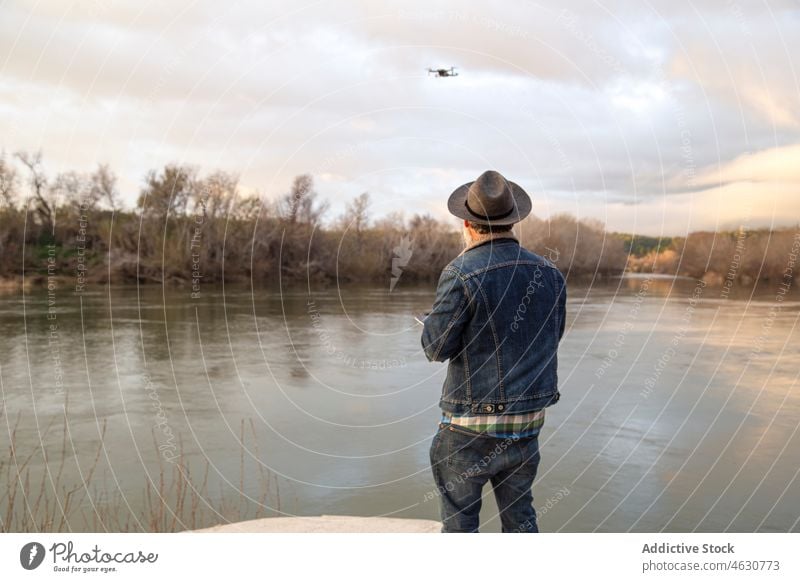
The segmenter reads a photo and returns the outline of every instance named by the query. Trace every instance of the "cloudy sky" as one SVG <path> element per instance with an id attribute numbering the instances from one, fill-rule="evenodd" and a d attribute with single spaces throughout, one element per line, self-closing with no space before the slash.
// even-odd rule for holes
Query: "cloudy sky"
<path id="1" fill-rule="evenodd" d="M 612 230 L 673 235 L 699 229 L 796 224 L 800 219 L 800 9 L 799 0 L 538 2 L 401 1 L 137 2 L 0 1 L 0 150 L 43 150 L 48 171 L 88 170 L 107 161 L 118 173 L 125 200 L 132 206 L 147 170 L 175 162 L 238 172 L 243 187 L 273 198 L 286 191 L 294 174 L 312 172 L 320 193 L 332 202 L 332 218 L 351 197 L 368 190 L 377 215 L 400 209 L 446 217 L 445 198 L 457 186 L 493 167 L 531 192 L 535 214 L 545 217 L 562 211 L 603 220 Z M 459 77 L 443 79 L 427 76 L 426 67 L 458 67 Z"/>

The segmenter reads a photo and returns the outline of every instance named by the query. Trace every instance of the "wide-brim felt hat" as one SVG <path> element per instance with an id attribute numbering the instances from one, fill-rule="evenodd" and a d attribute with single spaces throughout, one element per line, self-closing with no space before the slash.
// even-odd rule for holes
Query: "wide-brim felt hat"
<path id="1" fill-rule="evenodd" d="M 532 206 L 531 199 L 524 189 L 515 183 L 505 179 L 500 173 L 493 170 L 488 170 L 483 173 L 474 181 L 463 184 L 454 190 L 448 199 L 448 209 L 450 213 L 459 218 L 480 224 L 493 225 L 504 225 L 513 224 L 521 221 L 530 213 Z"/>

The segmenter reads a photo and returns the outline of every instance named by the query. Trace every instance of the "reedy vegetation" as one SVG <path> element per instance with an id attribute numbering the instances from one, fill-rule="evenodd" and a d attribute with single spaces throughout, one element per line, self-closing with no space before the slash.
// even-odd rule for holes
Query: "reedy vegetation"
<path id="1" fill-rule="evenodd" d="M 124 492 L 104 453 L 104 443 L 107 423 L 98 421 L 99 437 L 92 456 L 79 457 L 66 415 L 61 418 L 61 435 L 54 432 L 58 417 L 53 417 L 40 436 L 40 445 L 21 450 L 18 443 L 21 415 L 9 423 L 7 451 L 0 460 L 0 532 L 172 532 L 210 527 L 215 525 L 281 515 L 283 511 L 279 481 L 263 462 L 248 463 L 245 451 L 249 448 L 256 459 L 261 459 L 256 431 L 252 420 L 240 422 L 239 438 L 241 443 L 238 478 L 219 475 L 207 456 L 194 466 L 197 474 L 193 473 L 181 450 L 180 461 L 173 464 L 161 462 L 157 468 L 142 469 L 140 491 L 128 481 Z M 0 420 L 7 421 L 0 409 Z M 212 487 L 211 482 L 217 483 L 219 488 Z"/>

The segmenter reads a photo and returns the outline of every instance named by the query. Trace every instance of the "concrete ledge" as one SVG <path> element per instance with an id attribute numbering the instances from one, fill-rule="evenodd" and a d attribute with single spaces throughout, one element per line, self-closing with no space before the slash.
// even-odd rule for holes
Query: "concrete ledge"
<path id="1" fill-rule="evenodd" d="M 441 523 L 429 520 L 373 517 L 330 516 L 325 515 L 310 517 L 288 517 L 266 518 L 220 525 L 197 530 L 191 533 L 439 533 L 441 529 Z"/>

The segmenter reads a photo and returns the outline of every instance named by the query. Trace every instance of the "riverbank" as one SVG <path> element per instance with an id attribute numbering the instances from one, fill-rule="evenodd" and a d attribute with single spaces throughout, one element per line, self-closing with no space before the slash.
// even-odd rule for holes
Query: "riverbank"
<path id="1" fill-rule="evenodd" d="M 265 518 L 227 524 L 191 531 L 185 533 L 440 533 L 441 523 L 432 520 L 330 515 L 309 517 L 287 517 Z"/>

